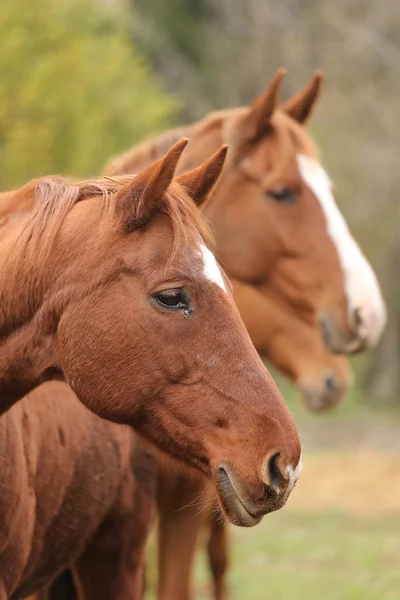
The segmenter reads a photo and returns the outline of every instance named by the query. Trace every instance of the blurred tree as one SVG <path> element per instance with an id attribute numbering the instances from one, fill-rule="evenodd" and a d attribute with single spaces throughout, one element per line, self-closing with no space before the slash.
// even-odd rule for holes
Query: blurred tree
<path id="1" fill-rule="evenodd" d="M 13 0 L 0 3 L 0 187 L 5 188 L 19 184 L 37 175 L 54 172 L 67 173 L 75 175 L 91 175 L 98 171 L 109 157 L 142 137 L 170 125 L 178 104 L 163 91 L 161 85 L 131 42 L 125 23 L 128 15 L 114 3 L 111 7 L 88 0 Z"/>
<path id="2" fill-rule="evenodd" d="M 207 24 L 216 14 L 212 8 L 209 0 L 168 0 L 153 0 L 149 2 L 145 0 L 131 0 L 131 4 L 134 10 L 140 14 L 157 29 L 170 44 L 194 66 L 202 64 L 204 54 L 202 28 L 202 24 Z M 148 53 L 153 55 L 154 60 L 159 59 L 156 47 L 153 52 L 150 44 L 147 49 Z"/>
<path id="3" fill-rule="evenodd" d="M 179 89 L 184 101 L 182 105 L 181 115 L 182 119 L 190 119 L 207 111 L 211 106 L 207 96 L 206 83 L 210 77 L 210 68 L 206 46 L 209 41 L 208 33 L 211 24 L 219 19 L 219 12 L 214 6 L 214 0 L 151 0 L 129 0 L 133 11 L 132 26 L 133 38 L 156 70 L 161 74 L 170 90 Z M 219 43 L 211 45 L 218 53 Z"/>

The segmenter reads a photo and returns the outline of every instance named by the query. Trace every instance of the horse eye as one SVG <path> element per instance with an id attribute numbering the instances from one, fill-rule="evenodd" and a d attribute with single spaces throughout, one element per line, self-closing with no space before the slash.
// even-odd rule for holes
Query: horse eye
<path id="1" fill-rule="evenodd" d="M 275 188 L 267 191 L 267 196 L 271 198 L 277 202 L 285 204 L 291 204 L 295 202 L 295 198 L 294 194 L 290 188 L 281 187 Z"/>
<path id="2" fill-rule="evenodd" d="M 190 299 L 187 293 L 183 289 L 177 288 L 175 289 L 168 289 L 161 292 L 156 293 L 153 297 L 158 304 L 164 308 L 171 310 L 186 310 L 190 309 Z"/>

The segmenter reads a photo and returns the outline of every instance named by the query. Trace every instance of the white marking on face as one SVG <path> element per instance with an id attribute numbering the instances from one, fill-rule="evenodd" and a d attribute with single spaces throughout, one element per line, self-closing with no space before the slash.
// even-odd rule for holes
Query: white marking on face
<path id="1" fill-rule="evenodd" d="M 204 243 L 200 243 L 200 250 L 203 262 L 203 273 L 206 278 L 210 281 L 216 284 L 225 291 L 227 291 L 223 277 L 220 269 L 214 256 Z"/>
<path id="2" fill-rule="evenodd" d="M 368 341 L 369 345 L 374 345 L 378 340 L 386 323 L 386 310 L 375 274 L 350 232 L 346 222 L 341 213 L 334 199 L 331 180 L 325 171 L 317 161 L 300 153 L 297 157 L 300 175 L 319 201 L 326 220 L 327 230 L 336 248 L 344 276 L 346 293 L 349 303 L 349 310 L 357 310 L 360 319 L 359 336 Z"/>
<path id="3" fill-rule="evenodd" d="M 302 469 L 302 455 L 300 455 L 300 458 L 296 467 L 294 468 L 290 465 L 286 467 L 286 471 L 289 477 L 289 490 L 293 489 L 293 488 L 301 473 Z"/>

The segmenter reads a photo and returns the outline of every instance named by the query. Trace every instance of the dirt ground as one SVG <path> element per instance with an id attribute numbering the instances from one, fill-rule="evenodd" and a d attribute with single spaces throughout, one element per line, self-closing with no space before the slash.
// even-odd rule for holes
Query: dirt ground
<path id="1" fill-rule="evenodd" d="M 327 509 L 339 510 L 367 517 L 382 515 L 400 514 L 400 421 L 377 421 L 372 417 L 357 421 L 322 423 L 313 418 L 299 425 L 303 440 L 303 472 L 298 484 L 288 504 L 287 510 L 312 511 Z"/>
<path id="2" fill-rule="evenodd" d="M 359 516 L 372 517 L 385 514 L 400 514 L 400 454 L 376 452 L 365 449 L 354 451 L 335 453 L 331 452 L 318 455 L 313 454 L 304 457 L 304 466 L 301 478 L 288 503 L 288 510 L 308 511 L 313 512 L 325 509 L 330 509 L 353 513 Z"/>

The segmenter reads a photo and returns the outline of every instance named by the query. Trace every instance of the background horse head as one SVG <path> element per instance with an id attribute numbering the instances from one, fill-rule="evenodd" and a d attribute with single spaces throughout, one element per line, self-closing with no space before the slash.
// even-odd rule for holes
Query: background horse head
<path id="1" fill-rule="evenodd" d="M 266 296 L 253 286 L 232 280 L 234 299 L 251 338 L 259 354 L 295 383 L 306 406 L 312 410 L 322 410 L 334 407 L 344 398 L 352 381 L 352 370 L 346 357 L 332 354 L 326 349 L 316 326 L 309 324 L 298 318 L 277 302 L 276 298 Z"/>
<path id="2" fill-rule="evenodd" d="M 380 337 L 386 318 L 384 305 L 375 275 L 352 236 L 335 202 L 330 180 L 320 163 L 315 145 L 304 127 L 318 99 L 322 75 L 318 71 L 301 92 L 283 104 L 279 105 L 279 92 L 284 71 L 280 69 L 264 92 L 246 107 L 213 113 L 194 125 L 169 132 L 111 161 L 106 169 L 108 173 L 132 172 L 164 151 L 166 144 L 183 133 L 190 138 L 187 152 L 180 162 L 178 169 L 193 168 L 222 143 L 229 143 L 229 154 L 223 174 L 205 214 L 215 232 L 218 244 L 217 256 L 228 275 L 279 296 L 289 307 L 307 321 L 319 323 L 328 349 L 337 352 L 353 352 L 374 345 Z"/>
<path id="3" fill-rule="evenodd" d="M 221 172 L 227 148 L 221 149 L 202 166 L 172 182 L 176 164 L 186 142 L 177 143 L 165 156 L 138 174 L 121 179 L 74 183 L 48 178 L 14 193 L 36 197 L 32 216 L 8 223 L 0 248 L 1 257 L 0 388 L 3 411 L 42 380 L 63 376 L 83 403 L 96 414 L 113 421 L 129 424 L 161 449 L 213 478 L 227 517 L 239 525 L 255 525 L 265 513 L 283 506 L 294 485 L 301 468 L 300 445 L 295 423 L 269 373 L 262 364 L 236 309 L 228 281 L 206 245 L 207 229 L 195 204 L 203 204 Z"/>

